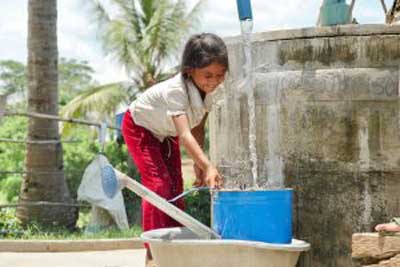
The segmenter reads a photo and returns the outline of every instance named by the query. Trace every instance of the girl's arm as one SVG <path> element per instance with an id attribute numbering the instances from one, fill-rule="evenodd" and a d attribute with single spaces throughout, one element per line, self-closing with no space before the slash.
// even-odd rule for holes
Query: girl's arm
<path id="1" fill-rule="evenodd" d="M 192 135 L 193 135 L 197 142 L 203 150 L 204 151 L 205 130 L 205 125 L 208 115 L 208 113 L 206 113 L 199 125 L 198 125 L 191 130 Z M 196 163 L 193 166 L 194 171 L 196 178 L 195 182 L 194 180 L 193 186 L 198 187 L 206 186 L 205 176 L 205 172 L 204 172 L 198 167 Z"/>
<path id="2" fill-rule="evenodd" d="M 195 163 L 205 174 L 205 179 L 207 183 L 210 187 L 220 187 L 222 183 L 222 180 L 217 170 L 211 163 L 205 154 L 195 138 L 192 133 L 190 129 L 187 117 L 184 113 L 183 115 L 173 116 L 172 118 L 179 137 L 180 141 L 183 145 Z"/>

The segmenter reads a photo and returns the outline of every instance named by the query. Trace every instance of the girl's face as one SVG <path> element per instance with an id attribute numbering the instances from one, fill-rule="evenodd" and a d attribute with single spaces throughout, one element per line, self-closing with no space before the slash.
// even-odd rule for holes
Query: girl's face
<path id="1" fill-rule="evenodd" d="M 194 83 L 199 89 L 205 93 L 211 93 L 223 82 L 225 78 L 226 68 L 222 65 L 218 63 L 214 63 L 202 68 L 196 68 L 189 70 L 189 74 L 192 79 Z"/>

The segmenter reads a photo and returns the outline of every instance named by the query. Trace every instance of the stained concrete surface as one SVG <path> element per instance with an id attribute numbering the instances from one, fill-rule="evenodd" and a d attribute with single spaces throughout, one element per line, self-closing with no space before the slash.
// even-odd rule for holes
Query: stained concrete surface
<path id="1" fill-rule="evenodd" d="M 356 232 L 369 232 L 376 225 L 400 214 L 400 67 L 400 25 L 347 25 L 334 27 L 323 27 L 256 33 L 252 35 L 252 69 L 254 81 L 253 88 L 244 88 L 245 59 L 241 37 L 226 38 L 230 63 L 229 74 L 223 88 L 217 91 L 214 98 L 215 104 L 210 115 L 210 149 L 211 159 L 221 172 L 227 189 L 245 188 L 253 185 L 252 164 L 250 159 L 248 91 L 254 88 L 258 185 L 262 188 L 273 188 L 282 184 L 294 189 L 293 222 L 294 237 L 311 243 L 311 251 L 300 259 L 300 267 L 352 267 L 351 250 L 351 235 Z"/>

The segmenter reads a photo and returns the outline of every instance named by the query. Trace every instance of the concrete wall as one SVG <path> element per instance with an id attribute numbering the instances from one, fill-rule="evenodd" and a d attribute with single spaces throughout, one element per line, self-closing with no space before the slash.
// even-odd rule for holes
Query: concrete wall
<path id="1" fill-rule="evenodd" d="M 256 83 L 255 93 L 256 103 L 257 145 L 259 184 L 263 185 L 276 172 L 275 168 L 282 164 L 286 186 L 295 188 L 294 236 L 312 243 L 312 251 L 301 260 L 301 265 L 314 267 L 351 266 L 351 237 L 354 232 L 371 231 L 374 225 L 400 213 L 400 108 L 399 104 L 400 60 L 400 26 L 371 25 L 315 28 L 253 34 L 253 66 Z M 230 74 L 225 88 L 218 93 L 216 105 L 211 115 L 210 125 L 211 157 L 223 174 L 228 188 L 252 184 L 251 167 L 249 158 L 248 133 L 249 129 L 247 99 L 244 90 L 236 86 L 242 77 L 244 60 L 240 37 L 227 39 L 231 65 Z"/>

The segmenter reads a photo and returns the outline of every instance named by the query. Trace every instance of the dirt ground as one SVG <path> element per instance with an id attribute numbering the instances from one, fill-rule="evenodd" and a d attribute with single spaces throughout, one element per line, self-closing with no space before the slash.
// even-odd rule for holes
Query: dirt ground
<path id="1" fill-rule="evenodd" d="M 0 252 L 0 267 L 145 267 L 145 249 L 133 249 L 131 250 L 122 250 L 100 251 L 78 252 L 74 252 L 40 253 L 18 253 Z"/>
<path id="2" fill-rule="evenodd" d="M 182 171 L 183 177 L 185 181 L 185 184 L 188 183 L 192 184 L 191 183 L 195 178 L 194 170 L 193 169 L 193 165 L 194 163 L 192 159 L 188 158 L 183 158 L 182 161 Z"/>

